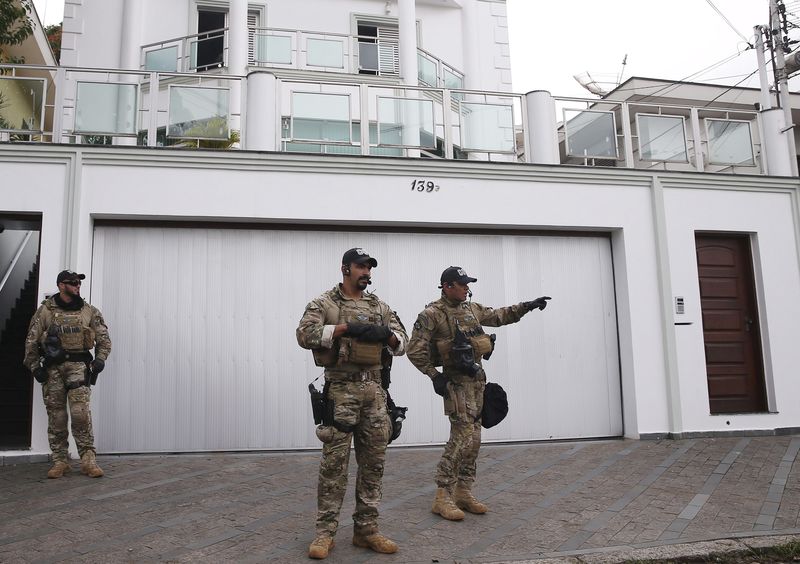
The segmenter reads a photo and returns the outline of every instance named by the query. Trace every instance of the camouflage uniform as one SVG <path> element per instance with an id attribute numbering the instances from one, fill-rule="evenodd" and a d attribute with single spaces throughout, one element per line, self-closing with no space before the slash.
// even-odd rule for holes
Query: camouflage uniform
<path id="1" fill-rule="evenodd" d="M 428 305 L 419 315 L 415 323 L 407 354 L 410 361 L 422 372 L 432 378 L 438 374 L 436 366 L 443 366 L 443 373 L 449 380 L 447 385 L 448 397 L 444 397 L 444 411 L 450 421 L 450 436 L 436 471 L 436 484 L 452 493 L 455 485 L 470 490 L 476 476 L 476 462 L 481 440 L 481 416 L 486 378 L 483 369 L 474 377 L 459 371 L 443 357 L 441 351 L 452 346 L 456 324 L 464 332 L 475 336 L 484 334 L 481 325 L 495 327 L 518 322 L 528 310 L 521 304 L 495 309 L 475 303 L 461 302 L 448 299 L 443 295 L 439 300 Z M 481 363 L 481 356 L 475 353 L 475 362 Z"/>
<path id="2" fill-rule="evenodd" d="M 361 299 L 347 298 L 337 286 L 308 304 L 296 332 L 297 340 L 301 347 L 329 354 L 325 369 L 326 392 L 334 404 L 334 418 L 338 428 L 333 429 L 333 439 L 323 445 L 318 484 L 318 508 L 316 524 L 317 535 L 335 536 L 338 525 L 338 519 L 347 483 L 350 444 L 353 437 L 358 468 L 356 483 L 356 507 L 353 516 L 355 533 L 366 536 L 377 532 L 378 506 L 381 496 L 381 483 L 384 470 L 385 450 L 393 428 L 386 408 L 386 394 L 381 385 L 379 362 L 372 365 L 356 364 L 350 362 L 355 340 L 347 337 L 332 339 L 333 327 L 338 324 L 350 322 L 370 323 L 388 326 L 401 343 L 391 353 L 398 356 L 404 353 L 408 337 L 397 315 L 375 295 L 365 293 Z"/>
<path id="3" fill-rule="evenodd" d="M 95 451 L 90 408 L 90 388 L 82 385 L 86 377 L 87 364 L 83 362 L 68 361 L 47 367 L 47 380 L 43 385 L 43 397 L 48 417 L 48 439 L 54 462 L 68 462 L 67 404 L 70 412 L 72 431 L 80 456 Z M 31 320 L 26 340 L 24 365 L 32 371 L 39 366 L 40 348 L 46 338 L 48 330 L 52 325 L 59 327 L 59 335 L 64 327 L 73 327 L 80 333 L 84 353 L 95 347 L 96 358 L 105 361 L 110 353 L 111 345 L 107 327 L 100 311 L 78 297 L 68 304 L 61 301 L 57 294 L 44 300 Z"/>

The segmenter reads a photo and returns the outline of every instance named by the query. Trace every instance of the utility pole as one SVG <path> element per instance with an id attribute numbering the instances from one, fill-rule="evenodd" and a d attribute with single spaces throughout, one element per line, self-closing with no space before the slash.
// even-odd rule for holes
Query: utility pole
<path id="1" fill-rule="evenodd" d="M 788 40 L 785 9 L 782 0 L 770 0 L 770 21 L 769 25 L 771 38 L 770 45 L 774 59 L 775 71 L 775 87 L 778 94 L 778 102 L 784 113 L 786 139 L 790 150 L 792 174 L 797 177 L 798 173 L 796 154 L 796 148 L 787 75 L 786 69 L 784 48 L 788 46 Z"/>

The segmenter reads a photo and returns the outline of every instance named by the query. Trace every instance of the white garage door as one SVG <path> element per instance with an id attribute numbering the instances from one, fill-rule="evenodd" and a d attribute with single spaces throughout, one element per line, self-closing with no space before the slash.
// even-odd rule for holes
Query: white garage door
<path id="1" fill-rule="evenodd" d="M 296 345 L 295 329 L 307 302 L 340 281 L 340 257 L 346 249 L 360 245 L 379 261 L 370 289 L 396 310 L 410 332 L 420 309 L 439 297 L 438 276 L 449 264 L 462 266 L 479 281 L 472 285 L 475 301 L 497 307 L 548 294 L 554 299 L 544 312 L 534 311 L 517 324 L 497 329 L 497 350 L 485 366 L 489 379 L 500 383 L 509 394 L 510 414 L 502 424 L 484 433 L 486 440 L 527 440 L 614 436 L 622 435 L 616 320 L 610 242 L 606 237 L 425 233 L 347 233 L 316 231 L 108 226 L 95 229 L 90 301 L 103 311 L 113 339 L 113 353 L 94 393 L 94 416 L 98 448 L 103 453 L 318 448 L 306 385 L 320 374 L 309 353 Z M 402 357 L 395 360 L 391 393 L 398 404 L 410 407 L 399 444 L 426 444 L 446 441 L 448 430 L 440 398 L 434 395 L 429 380 Z"/>

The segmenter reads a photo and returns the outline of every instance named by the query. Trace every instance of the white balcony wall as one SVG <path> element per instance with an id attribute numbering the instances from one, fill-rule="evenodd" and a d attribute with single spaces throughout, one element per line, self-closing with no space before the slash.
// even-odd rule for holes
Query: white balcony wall
<path id="1" fill-rule="evenodd" d="M 123 19 L 124 0 L 67 0 L 65 5 L 62 65 L 117 68 L 120 58 L 120 46 L 126 24 Z M 259 22 L 261 27 L 282 28 L 356 35 L 354 15 L 398 18 L 396 3 L 390 3 L 388 15 L 384 3 L 371 0 L 303 0 L 302 4 L 294 0 L 277 0 L 265 3 L 259 0 L 248 4 L 250 9 L 265 7 L 266 21 Z M 479 34 L 474 40 L 479 60 L 472 65 L 480 75 L 476 82 L 482 90 L 509 91 L 511 85 L 508 64 L 507 29 L 505 25 L 505 7 L 502 3 L 477 1 L 466 9 L 476 9 Z M 468 65 L 464 58 L 462 22 L 462 9 L 419 3 L 415 9 L 421 35 L 419 45 L 462 72 Z M 139 44 L 144 45 L 195 34 L 197 6 L 224 7 L 224 2 L 204 3 L 200 0 L 175 1 L 151 0 L 135 0 L 142 3 L 143 21 Z"/>
<path id="2" fill-rule="evenodd" d="M 429 229 L 456 228 L 467 230 L 523 229 L 557 235 L 565 230 L 611 234 L 625 436 L 654 433 L 788 428 L 800 426 L 800 385 L 793 368 L 800 363 L 796 320 L 800 312 L 800 276 L 798 264 L 796 180 L 642 171 L 525 168 L 497 163 L 433 162 L 294 155 L 179 153 L 130 149 L 8 146 L 0 149 L 2 211 L 43 213 L 41 294 L 52 289 L 50 281 L 65 265 L 91 273 L 95 219 L 284 223 L 299 229 L 310 223 L 338 231 L 357 225 L 375 232 L 401 226 Z M 754 253 L 761 319 L 765 330 L 765 362 L 774 405 L 771 413 L 725 417 L 709 417 L 700 324 L 676 327 L 670 313 L 672 294 L 686 297 L 688 317 L 699 318 L 693 234 L 696 229 L 754 233 Z M 35 402 L 34 450 L 46 451 L 44 413 Z M 559 284 L 550 307 L 540 315 L 557 315 L 568 286 Z M 412 180 L 428 178 L 440 188 L 430 193 L 411 190 Z M 434 298 L 414 286 L 412 304 Z M 491 277 L 492 256 L 474 259 Z M 570 322 L 581 327 L 580 314 L 570 314 Z M 37 175 L 30 175 L 30 158 L 37 161 Z M 580 355 L 579 346 L 559 354 Z M 565 253 L 562 266 L 568 274 L 570 266 Z M 91 275 L 84 292 L 91 295 Z M 14 188 L 22 183 L 29 187 L 23 192 Z"/>

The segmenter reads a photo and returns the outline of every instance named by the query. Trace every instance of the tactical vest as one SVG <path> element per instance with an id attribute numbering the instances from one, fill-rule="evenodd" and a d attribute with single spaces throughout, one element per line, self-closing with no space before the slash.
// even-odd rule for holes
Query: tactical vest
<path id="1" fill-rule="evenodd" d="M 438 310 L 445 316 L 449 331 L 449 335 L 445 337 L 434 339 L 432 343 L 431 358 L 434 366 L 442 366 L 446 368 L 453 368 L 450 352 L 452 348 L 457 327 L 467 336 L 473 348 L 475 360 L 480 365 L 482 356 L 492 350 L 492 343 L 490 337 L 486 335 L 478 320 L 474 315 L 470 307 L 465 307 L 461 304 L 455 308 L 448 307 L 438 301 L 430 305 Z"/>
<path id="2" fill-rule="evenodd" d="M 350 372 L 356 372 L 366 370 L 377 370 L 381 368 L 381 355 L 383 344 L 362 342 L 349 337 L 341 337 L 334 340 L 334 345 L 329 349 L 323 348 L 311 349 L 316 365 L 337 371 Z M 333 325 L 353 322 L 380 325 L 389 325 L 389 310 L 383 306 L 377 298 L 368 294 L 361 300 L 348 300 L 342 299 L 337 290 L 328 293 L 328 300 L 324 304 L 324 325 Z"/>
<path id="3" fill-rule="evenodd" d="M 69 311 L 58 309 L 53 310 L 53 323 L 58 329 L 58 333 L 60 344 L 64 351 L 69 352 L 85 352 L 90 350 L 94 347 L 95 337 L 95 332 L 89 327 L 90 321 L 90 313 L 89 309 L 84 307 L 76 311 Z"/>

